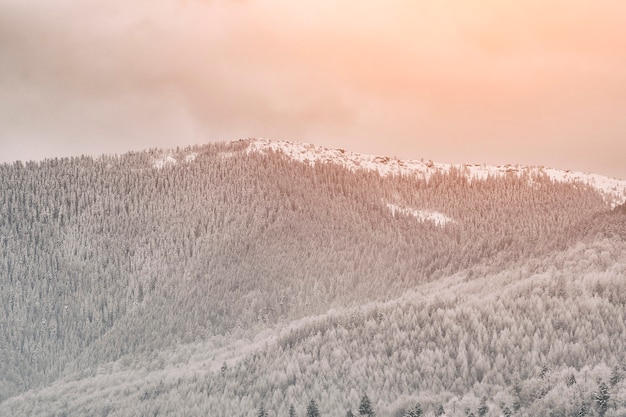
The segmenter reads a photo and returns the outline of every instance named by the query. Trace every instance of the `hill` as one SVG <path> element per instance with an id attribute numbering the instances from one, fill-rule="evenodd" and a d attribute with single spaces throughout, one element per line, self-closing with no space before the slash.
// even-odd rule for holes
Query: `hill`
<path id="1" fill-rule="evenodd" d="M 157 150 L 114 156 L 69 158 L 0 165 L 2 252 L 0 334 L 0 415 L 99 414 L 128 415 L 206 412 L 210 415 L 254 415 L 262 402 L 272 415 L 286 415 L 290 403 L 303 411 L 305 402 L 316 397 L 324 414 L 343 414 L 366 391 L 382 414 L 400 413 L 413 401 L 444 407 L 448 415 L 460 415 L 485 396 L 493 415 L 517 401 L 519 412 L 570 411 L 585 404 L 592 410 L 599 383 L 622 373 L 625 335 L 624 241 L 623 182 L 523 166 L 512 169 L 477 168 L 363 156 L 283 142 L 249 140 L 172 150 Z M 625 397 L 621 380 L 611 384 L 612 406 L 607 413 L 617 413 Z M 564 384 L 572 375 L 579 385 Z M 393 165 L 412 168 L 381 170 Z"/>

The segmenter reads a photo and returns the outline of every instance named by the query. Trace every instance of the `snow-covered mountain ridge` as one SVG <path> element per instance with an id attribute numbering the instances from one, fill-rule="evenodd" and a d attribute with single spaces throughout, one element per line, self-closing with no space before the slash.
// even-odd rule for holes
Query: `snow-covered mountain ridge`
<path id="1" fill-rule="evenodd" d="M 265 153 L 269 151 L 279 152 L 294 160 L 311 164 L 322 163 L 330 163 L 340 165 L 352 171 L 363 170 L 378 172 L 382 176 L 413 175 L 428 179 L 436 172 L 449 172 L 453 167 L 467 173 L 470 180 L 484 180 L 490 177 L 510 175 L 529 176 L 545 174 L 555 182 L 574 183 L 580 183 L 588 185 L 597 190 L 612 207 L 626 203 L 626 181 L 591 173 L 587 173 L 534 166 L 510 165 L 512 164 L 493 166 L 482 164 L 448 164 L 422 160 L 405 160 L 384 156 L 367 155 L 353 152 L 342 149 L 331 149 L 317 145 L 287 141 L 260 139 L 252 139 L 249 144 L 247 152 L 254 152 Z"/>

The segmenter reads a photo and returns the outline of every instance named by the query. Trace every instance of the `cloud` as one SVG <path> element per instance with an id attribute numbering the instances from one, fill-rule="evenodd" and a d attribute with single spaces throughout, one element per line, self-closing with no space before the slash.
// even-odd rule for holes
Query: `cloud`
<path id="1" fill-rule="evenodd" d="M 286 62 L 266 62 L 253 45 L 254 33 L 229 21 L 238 6 L 226 2 L 183 4 L 161 1 L 150 5 L 147 12 L 138 7 L 121 10 L 117 7 L 106 7 L 94 2 L 70 7 L 70 1 L 58 9 L 14 7 L 12 15 L 5 14 L 4 38 L 8 40 L 6 61 L 1 64 L 7 100 L 1 104 L 9 110 L 0 119 L 5 129 L 4 142 L 10 141 L 11 134 L 20 141 L 29 135 L 52 134 L 48 141 L 87 143 L 86 137 L 94 137 L 89 146 L 99 140 L 127 144 L 129 131 L 145 129 L 153 138 L 132 138 L 141 146 L 173 142 L 157 134 L 161 129 L 175 136 L 174 128 L 183 128 L 171 118 L 181 112 L 193 121 L 200 136 L 214 134 L 228 138 L 235 134 L 246 136 L 262 134 L 301 136 L 317 124 L 344 124 L 351 117 L 341 98 L 326 85 L 321 86 L 311 73 L 306 83 Z M 206 141 L 205 137 L 187 138 L 192 141 Z M 66 18 L 84 16 L 78 21 Z M 170 126 L 150 127 L 164 123 Z"/>
<path id="2" fill-rule="evenodd" d="M 3 158 L 12 159 L 91 152 L 122 152 L 130 147 L 171 146 L 252 136 L 296 139 L 367 151 L 447 160 L 469 158 L 479 162 L 534 162 L 626 175 L 612 156 L 624 149 L 622 136 L 626 126 L 623 116 L 626 104 L 626 30 L 622 25 L 626 6 L 613 0 L 556 2 L 473 0 L 444 0 L 436 2 L 353 0 L 342 1 L 226 0 L 138 0 L 131 2 L 91 0 L 24 1 L 0 0 L 0 121 Z M 39 155 L 27 149 L 40 148 Z"/>

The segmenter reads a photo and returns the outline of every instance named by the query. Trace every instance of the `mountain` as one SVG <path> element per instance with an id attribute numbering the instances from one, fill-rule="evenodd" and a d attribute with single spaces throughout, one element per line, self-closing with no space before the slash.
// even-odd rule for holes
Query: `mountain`
<path id="1" fill-rule="evenodd" d="M 626 410 L 626 362 L 626 263 L 625 182 L 599 176 L 536 167 L 455 165 L 369 156 L 289 142 L 248 140 L 171 150 L 152 150 L 96 158 L 82 157 L 0 165 L 0 224 L 2 259 L 0 269 L 0 415 L 256 415 L 262 404 L 270 415 L 287 415 L 291 404 L 301 416 L 310 400 L 316 400 L 323 415 L 344 415 L 348 407 L 356 411 L 365 392 L 380 416 L 401 415 L 419 401 L 429 415 L 443 407 L 446 415 L 502 415 L 507 407 L 518 415 L 569 415 L 581 412 L 618 416 Z M 597 400 L 604 383 L 610 400 L 605 411 Z"/>

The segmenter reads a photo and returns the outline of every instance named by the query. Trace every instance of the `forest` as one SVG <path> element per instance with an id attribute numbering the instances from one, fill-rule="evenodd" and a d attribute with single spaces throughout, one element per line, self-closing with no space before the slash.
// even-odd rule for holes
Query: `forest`
<path id="1" fill-rule="evenodd" d="M 597 191 L 586 184 L 556 182 L 544 174 L 505 175 L 472 181 L 462 166 L 426 179 L 408 175 L 382 176 L 367 170 L 352 171 L 331 163 L 309 164 L 292 160 L 280 152 L 247 152 L 249 140 L 170 150 L 157 149 L 95 158 L 85 156 L 0 165 L 0 415 L 23 416 L 101 415 L 324 416 L 370 415 L 360 409 L 365 397 L 375 415 L 397 417 L 422 415 L 495 416 L 505 415 L 626 416 L 626 205 L 611 208 Z M 416 211 L 442 214 L 452 220 L 443 224 L 412 215 Z"/>

